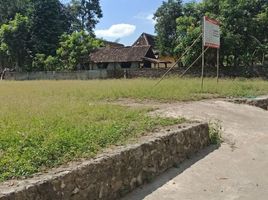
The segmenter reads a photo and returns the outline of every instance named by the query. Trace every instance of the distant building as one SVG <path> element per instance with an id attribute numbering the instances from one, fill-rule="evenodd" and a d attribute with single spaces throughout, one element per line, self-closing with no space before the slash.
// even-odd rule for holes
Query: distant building
<path id="1" fill-rule="evenodd" d="M 112 42 L 104 41 L 105 47 L 101 48 L 94 52 L 90 54 L 89 58 L 90 64 L 90 69 L 110 69 L 108 70 L 117 69 L 125 69 L 146 68 L 150 68 L 162 65 L 166 67 L 169 61 L 158 60 L 158 56 L 157 51 L 155 47 L 155 36 L 145 33 L 143 33 L 135 42 L 132 46 L 126 47 L 121 44 Z"/>
<path id="2" fill-rule="evenodd" d="M 156 45 L 155 39 L 156 41 L 156 37 L 150 34 L 146 33 L 142 33 L 140 37 L 136 40 L 132 46 L 151 46 L 154 50 Z"/>
<path id="3" fill-rule="evenodd" d="M 132 47 L 110 48 L 103 48 L 91 54 L 90 55 L 90 69 L 117 69 L 138 68 L 151 68 L 153 63 L 154 64 L 159 62 L 158 61 L 155 56 L 152 50 L 151 46 L 136 46 Z"/>
<path id="4" fill-rule="evenodd" d="M 156 36 L 146 33 L 142 33 L 138 39 L 134 42 L 132 46 L 151 46 L 156 58 L 162 61 L 158 63 L 156 67 L 164 68 L 162 67 L 170 67 L 172 62 L 173 64 L 175 61 L 175 59 L 173 57 L 169 56 L 160 56 L 159 54 L 159 50 L 157 49 L 156 42 Z"/>
<path id="5" fill-rule="evenodd" d="M 120 43 L 116 42 L 113 42 L 101 39 L 101 40 L 103 43 L 105 47 L 112 48 L 117 48 L 124 47 L 124 45 Z"/>
<path id="6" fill-rule="evenodd" d="M 154 53 L 157 58 L 159 57 L 159 53 L 156 47 L 156 36 L 146 33 L 142 33 L 138 39 L 134 42 L 132 46 L 151 46 Z"/>

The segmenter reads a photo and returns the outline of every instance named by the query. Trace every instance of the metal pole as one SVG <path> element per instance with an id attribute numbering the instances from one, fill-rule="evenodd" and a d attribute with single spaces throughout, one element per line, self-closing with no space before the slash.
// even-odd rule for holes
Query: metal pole
<path id="1" fill-rule="evenodd" d="M 201 85 L 201 89 L 203 92 L 204 80 L 204 71 L 205 61 L 204 46 L 204 17 L 202 20 L 202 30 L 203 34 L 201 35 L 203 35 L 202 44 L 202 69 L 201 78 L 202 82 Z"/>
<path id="2" fill-rule="evenodd" d="M 204 51 L 204 52 L 202 52 L 202 54 L 200 54 L 198 58 L 184 71 L 180 76 L 181 77 L 183 77 L 190 68 L 200 59 L 202 55 L 203 54 L 205 54 L 205 53 L 209 48 L 208 46 Z"/>
<path id="3" fill-rule="evenodd" d="M 154 86 L 155 87 L 159 84 L 172 69 L 176 66 L 179 62 L 188 52 L 198 41 L 199 39 L 202 35 L 202 32 L 198 37 L 191 45 L 191 46 L 186 49 L 186 50 L 179 58 L 172 67 L 167 70 L 166 72 L 161 78 Z"/>
<path id="4" fill-rule="evenodd" d="M 219 57 L 220 51 L 219 53 L 220 49 L 218 47 L 217 52 L 217 83 L 219 83 L 219 64 L 220 60 L 219 62 Z"/>

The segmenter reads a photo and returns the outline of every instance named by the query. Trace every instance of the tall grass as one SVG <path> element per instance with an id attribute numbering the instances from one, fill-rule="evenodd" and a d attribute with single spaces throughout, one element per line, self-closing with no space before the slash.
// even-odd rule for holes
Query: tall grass
<path id="1" fill-rule="evenodd" d="M 91 157 L 107 146 L 124 142 L 130 138 L 138 136 L 144 132 L 152 130 L 156 126 L 163 126 L 181 122 L 181 120 L 157 118 L 153 118 L 147 115 L 148 110 L 111 105 L 103 103 L 107 100 L 115 100 L 119 98 L 152 99 L 164 101 L 181 100 L 195 100 L 214 97 L 224 97 L 255 96 L 268 93 L 268 82 L 260 80 L 223 80 L 217 85 L 213 79 L 206 79 L 204 92 L 200 92 L 200 79 L 182 79 L 170 78 L 165 80 L 157 87 L 153 87 L 156 81 L 147 79 L 127 80 L 105 80 L 83 81 L 42 81 L 8 82 L 0 82 L 0 181 L 23 176 L 28 176 L 43 169 L 53 167 L 78 158 Z"/>
<path id="2" fill-rule="evenodd" d="M 218 85 L 215 79 L 206 79 L 203 92 L 201 90 L 200 83 L 200 79 L 188 79 L 170 78 L 165 80 L 155 88 L 154 86 L 157 80 L 144 79 L 124 80 L 104 80 L 82 81 L 42 81 L 20 82 L 0 82 L 0 94 L 6 98 L 13 97 L 15 93 L 19 96 L 22 101 L 24 96 L 29 98 L 33 97 L 42 99 L 43 98 L 52 97 L 62 101 L 62 98 L 70 100 L 74 100 L 81 99 L 90 101 L 107 100 L 114 100 L 120 98 L 148 99 L 165 100 L 181 100 L 185 101 L 190 100 L 197 100 L 205 98 L 218 97 L 249 97 L 256 96 L 268 93 L 268 81 L 253 79 L 221 79 Z"/>

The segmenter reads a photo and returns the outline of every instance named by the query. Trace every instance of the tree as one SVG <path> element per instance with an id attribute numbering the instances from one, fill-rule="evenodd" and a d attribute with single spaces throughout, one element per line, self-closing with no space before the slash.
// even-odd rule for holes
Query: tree
<path id="1" fill-rule="evenodd" d="M 93 30 L 98 22 L 99 19 L 103 16 L 99 1 L 100 0 L 72 0 L 70 5 L 69 6 L 69 10 L 70 12 L 73 17 L 72 29 L 75 31 L 86 31 L 92 35 L 94 35 L 94 34 Z"/>
<path id="2" fill-rule="evenodd" d="M 16 14 L 19 13 L 25 16 L 27 16 L 27 12 L 28 12 L 31 6 L 31 0 L 0 0 L 0 25 L 7 23 L 15 18 Z"/>
<path id="3" fill-rule="evenodd" d="M 177 33 L 176 28 L 177 24 L 176 23 L 176 19 L 181 16 L 182 16 L 182 1 L 180 0 L 168 0 L 167 2 L 163 2 L 163 4 L 157 10 L 155 14 L 154 15 L 154 19 L 156 20 L 155 31 L 157 34 L 157 45 L 160 52 L 162 54 L 174 55 L 174 50 L 177 45 L 176 44 Z"/>
<path id="4" fill-rule="evenodd" d="M 260 48 L 259 43 L 265 44 L 265 38 L 267 38 L 267 24 L 258 23 L 262 21 L 259 17 L 264 13 L 268 5 L 267 0 L 240 1 L 236 0 L 225 0 L 219 1 L 205 0 L 203 4 L 205 10 L 204 14 L 208 15 L 219 20 L 221 23 L 222 40 L 221 57 L 222 64 L 232 65 L 238 67 L 241 65 L 253 65 L 252 61 L 256 51 L 256 49 Z"/>
<path id="5" fill-rule="evenodd" d="M 259 31 L 255 33 L 255 36 L 252 36 L 255 41 L 257 45 L 257 46 L 254 52 L 256 54 L 257 58 L 260 57 L 259 59 L 261 59 L 263 64 L 265 63 L 265 59 L 267 55 L 268 57 L 268 20 L 268 3 L 264 5 L 263 11 L 256 15 L 256 16 L 254 19 L 254 23 L 259 27 Z M 255 58 L 255 54 L 254 53 L 253 55 L 253 59 Z M 257 54 L 258 53 L 259 51 L 259 54 Z"/>
<path id="6" fill-rule="evenodd" d="M 46 67 L 45 66 L 46 55 L 44 54 L 36 54 L 33 60 L 32 65 L 32 69 L 35 71 L 41 71 L 45 70 Z"/>
<path id="7" fill-rule="evenodd" d="M 0 43 L 0 75 L 2 71 L 6 68 L 10 67 L 13 64 L 10 61 L 10 56 L 8 54 L 8 48 L 6 44 L 4 43 Z"/>
<path id="8" fill-rule="evenodd" d="M 16 14 L 15 19 L 6 24 L 3 24 L 0 29 L 0 48 L 2 52 L 2 56 L 4 55 L 7 60 L 9 56 L 12 61 L 12 63 L 14 63 L 16 71 L 17 70 L 22 70 L 27 68 L 26 64 L 29 57 L 28 41 L 29 39 L 29 23 L 28 18 L 21 15 L 22 14 Z"/>
<path id="9" fill-rule="evenodd" d="M 56 71 L 60 69 L 60 63 L 57 57 L 55 56 L 48 56 L 47 58 L 45 54 L 36 54 L 35 58 L 33 60 L 32 66 L 33 70 L 38 71 Z"/>
<path id="10" fill-rule="evenodd" d="M 194 41 L 198 38 L 202 31 L 201 28 L 200 20 L 190 16 L 185 16 L 177 18 L 177 36 L 176 41 L 178 45 L 176 46 L 174 51 L 175 51 L 177 55 L 182 55 L 186 50 L 188 48 L 192 45 Z M 197 57 L 201 52 L 201 38 L 200 36 L 199 42 L 188 51 L 187 55 L 183 57 L 181 61 L 183 65 L 190 65 Z"/>
<path id="11" fill-rule="evenodd" d="M 204 15 L 216 19 L 220 21 L 221 33 L 221 55 L 220 59 L 221 65 L 235 66 L 238 67 L 242 65 L 247 66 L 257 63 L 263 63 L 266 58 L 268 48 L 268 5 L 267 0 L 254 0 L 250 1 L 228 0 L 205 0 L 199 3 L 195 2 L 183 4 L 180 12 L 175 13 L 180 13 L 176 21 L 176 33 L 167 31 L 173 30 L 173 21 L 167 15 L 172 16 L 171 8 L 174 8 L 177 2 L 169 1 L 163 4 L 157 11 L 156 16 L 157 22 L 156 27 L 159 49 L 162 52 L 174 53 L 172 55 L 180 55 L 185 51 L 187 47 L 191 45 L 201 32 L 201 20 Z M 197 45 L 193 47 L 191 51 L 183 58 L 183 63 L 188 64 L 194 61 L 201 53 L 201 40 Z M 215 56 L 215 51 L 211 50 L 207 51 L 207 62 Z"/>
<path id="12" fill-rule="evenodd" d="M 61 4 L 59 0 L 35 0 L 33 4 L 33 9 L 31 15 L 31 36 L 32 50 L 34 55 L 37 54 L 54 55 L 56 54 L 56 50 L 58 46 L 60 37 L 64 32 L 69 32 L 70 28 L 70 23 L 69 16 L 63 4 Z"/>
<path id="13" fill-rule="evenodd" d="M 59 61 L 63 64 L 63 68 L 67 70 L 72 70 L 83 69 L 83 64 L 85 59 L 88 60 L 88 57 L 91 52 L 102 45 L 102 42 L 89 35 L 89 34 L 84 31 L 80 31 L 82 32 L 75 32 L 70 35 L 64 34 L 61 38 L 60 46 L 58 50 L 57 49 L 57 54 Z"/>

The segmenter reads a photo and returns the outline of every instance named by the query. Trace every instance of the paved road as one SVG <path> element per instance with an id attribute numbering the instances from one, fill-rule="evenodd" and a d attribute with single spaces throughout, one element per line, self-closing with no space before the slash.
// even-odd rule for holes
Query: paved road
<path id="1" fill-rule="evenodd" d="M 225 141 L 217 150 L 210 147 L 184 163 L 178 168 L 171 169 L 159 177 L 153 182 L 138 189 L 123 199 L 126 200 L 139 200 L 143 199 L 150 200 L 268 200 L 268 112 L 258 108 L 245 105 L 240 105 L 218 100 L 208 100 L 198 102 L 171 104 L 161 105 L 157 113 L 162 115 L 175 117 L 179 116 L 183 116 L 190 119 L 194 119 L 210 121 L 218 120 L 223 128 L 223 137 Z"/>

